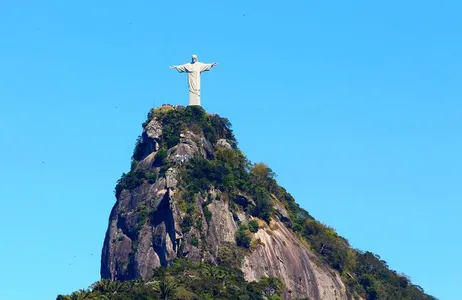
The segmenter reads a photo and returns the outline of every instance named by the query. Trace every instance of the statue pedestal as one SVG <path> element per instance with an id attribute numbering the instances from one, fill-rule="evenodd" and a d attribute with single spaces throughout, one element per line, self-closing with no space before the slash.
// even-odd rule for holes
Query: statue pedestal
<path id="1" fill-rule="evenodd" d="M 190 92 L 189 93 L 189 106 L 200 106 L 200 96 L 194 93 Z"/>

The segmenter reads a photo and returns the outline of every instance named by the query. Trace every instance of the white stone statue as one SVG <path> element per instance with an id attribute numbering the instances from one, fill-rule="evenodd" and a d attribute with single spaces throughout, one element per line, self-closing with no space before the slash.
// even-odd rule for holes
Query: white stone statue
<path id="1" fill-rule="evenodd" d="M 191 63 L 175 66 L 170 66 L 170 68 L 175 69 L 180 73 L 184 72 L 188 73 L 189 97 L 189 106 L 196 105 L 200 105 L 200 77 L 202 72 L 209 71 L 213 68 L 211 67 L 218 65 L 218 63 L 212 63 L 208 64 L 204 63 L 198 61 L 197 55 L 193 54 Z"/>

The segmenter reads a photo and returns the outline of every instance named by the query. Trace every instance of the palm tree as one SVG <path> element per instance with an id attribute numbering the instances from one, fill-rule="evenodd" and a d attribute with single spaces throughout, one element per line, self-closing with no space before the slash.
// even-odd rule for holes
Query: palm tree
<path id="1" fill-rule="evenodd" d="M 173 280 L 165 279 L 165 278 L 159 282 L 156 282 L 156 283 L 153 287 L 154 290 L 160 294 L 162 300 L 167 300 L 170 298 L 174 296 L 177 285 Z"/>
<path id="2" fill-rule="evenodd" d="M 130 291 L 132 288 L 128 283 L 119 281 L 114 281 L 103 279 L 95 284 L 93 288 L 93 291 L 95 291 L 105 295 L 108 299 L 112 299 L 117 293 Z"/>
<path id="3" fill-rule="evenodd" d="M 70 298 L 72 300 L 84 300 L 91 299 L 91 293 L 89 291 L 82 289 L 80 289 L 80 290 L 73 293 L 72 294 Z"/>
<path id="4" fill-rule="evenodd" d="M 142 284 L 140 280 L 138 279 L 136 280 L 126 281 L 125 284 L 125 291 L 130 292 L 134 291 L 137 288 Z"/>

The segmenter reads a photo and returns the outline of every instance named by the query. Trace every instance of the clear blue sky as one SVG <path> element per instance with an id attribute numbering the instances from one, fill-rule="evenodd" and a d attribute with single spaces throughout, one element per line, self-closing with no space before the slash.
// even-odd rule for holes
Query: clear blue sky
<path id="1" fill-rule="evenodd" d="M 462 103 L 462 36 L 461 1 L 120 1 L 16 1 L 0 3 L 0 122 L 1 246 L 0 299 L 54 299 L 58 293 L 68 293 L 88 286 L 99 279 L 100 255 L 110 210 L 114 203 L 113 188 L 121 173 L 129 169 L 132 150 L 148 110 L 163 103 L 187 104 L 186 76 L 169 69 L 168 65 L 188 62 L 193 52 L 206 62 L 219 61 L 219 65 L 202 78 L 202 101 L 205 109 L 230 119 L 242 149 L 253 162 L 264 161 L 278 174 L 278 179 L 314 217 L 335 228 L 357 248 L 377 253 L 393 268 L 410 276 L 413 282 L 440 299 L 460 299 L 462 238 Z"/>

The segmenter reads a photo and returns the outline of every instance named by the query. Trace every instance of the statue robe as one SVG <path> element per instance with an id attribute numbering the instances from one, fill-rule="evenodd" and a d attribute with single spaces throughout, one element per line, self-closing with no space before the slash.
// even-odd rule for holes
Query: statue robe
<path id="1" fill-rule="evenodd" d="M 189 96 L 189 106 L 196 105 L 200 105 L 200 77 L 202 72 L 209 71 L 212 69 L 213 65 L 200 62 L 196 62 L 194 63 L 189 63 L 182 65 L 178 66 L 174 66 L 177 71 L 181 73 L 186 71 L 188 74 Z"/>

